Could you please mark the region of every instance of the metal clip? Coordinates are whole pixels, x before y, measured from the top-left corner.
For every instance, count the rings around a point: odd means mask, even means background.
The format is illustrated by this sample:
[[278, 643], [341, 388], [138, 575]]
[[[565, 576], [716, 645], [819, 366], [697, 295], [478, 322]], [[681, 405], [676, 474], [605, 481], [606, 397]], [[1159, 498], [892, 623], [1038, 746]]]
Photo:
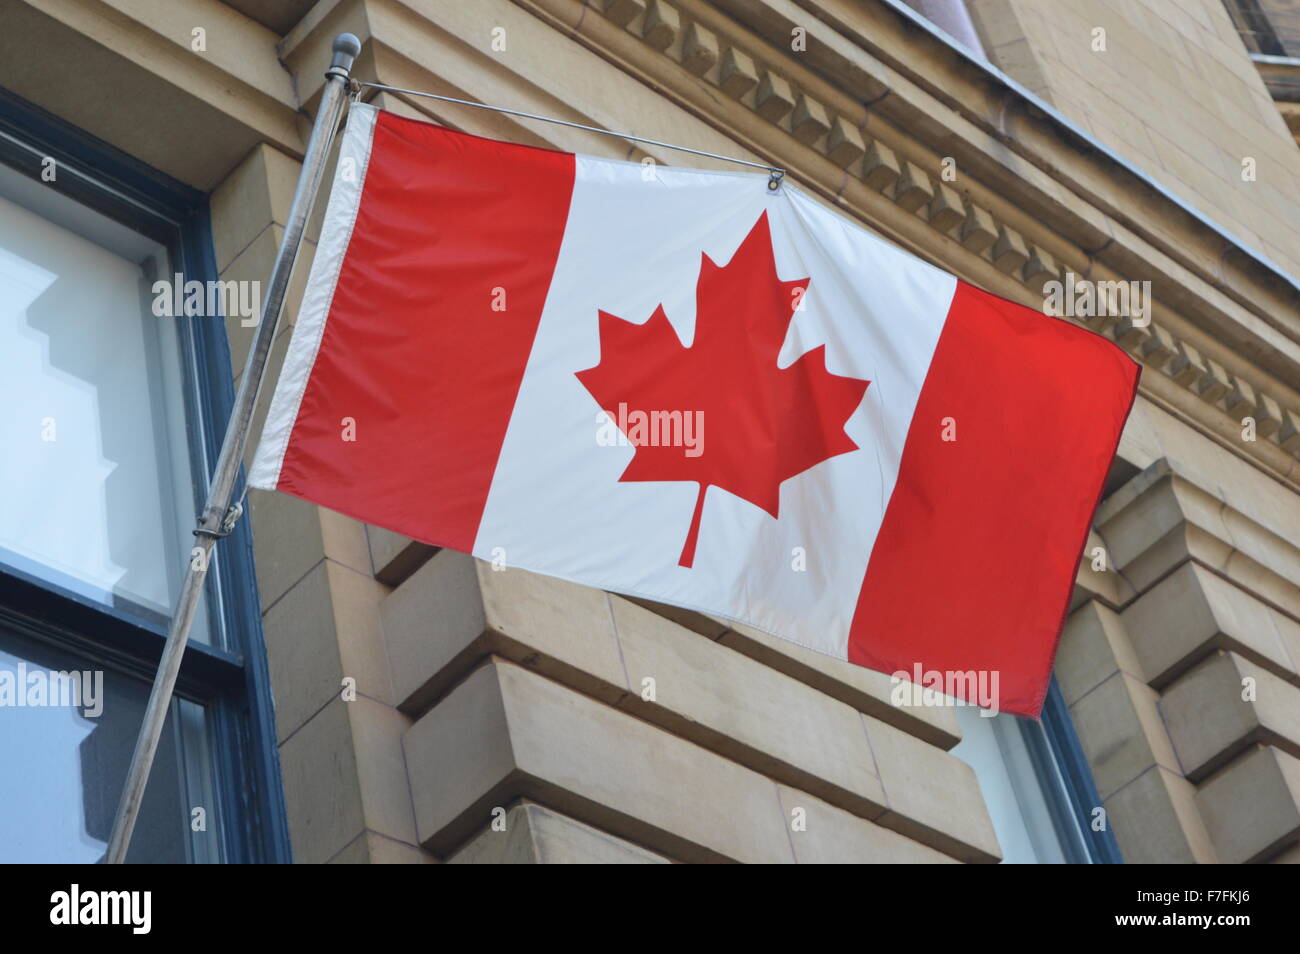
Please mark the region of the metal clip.
[[768, 190], [775, 193], [779, 188], [785, 176], [785, 170], [773, 168], [769, 170], [769, 180], [767, 186]]
[[232, 504], [223, 521], [221, 527], [221, 532], [223, 536], [230, 535], [243, 512], [242, 500]]
[[196, 528], [191, 532], [196, 536], [210, 537], [215, 540], [229, 536], [243, 513], [242, 498], [241, 501], [234, 502], [227, 511], [220, 525], [218, 530], [210, 530], [205, 527]]

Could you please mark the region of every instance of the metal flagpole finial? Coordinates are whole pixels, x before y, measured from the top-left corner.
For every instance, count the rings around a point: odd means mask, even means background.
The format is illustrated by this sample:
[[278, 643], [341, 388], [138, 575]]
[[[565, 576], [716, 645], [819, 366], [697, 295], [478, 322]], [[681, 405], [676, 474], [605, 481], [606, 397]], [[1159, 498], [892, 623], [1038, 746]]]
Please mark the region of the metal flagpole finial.
[[[361, 42], [356, 36], [350, 33], [342, 33], [335, 38], [332, 48], [333, 56], [330, 67], [326, 73], [327, 77], [337, 75], [341, 78], [348, 79], [355, 60], [361, 49]], [[341, 72], [336, 74], [336, 70]]]

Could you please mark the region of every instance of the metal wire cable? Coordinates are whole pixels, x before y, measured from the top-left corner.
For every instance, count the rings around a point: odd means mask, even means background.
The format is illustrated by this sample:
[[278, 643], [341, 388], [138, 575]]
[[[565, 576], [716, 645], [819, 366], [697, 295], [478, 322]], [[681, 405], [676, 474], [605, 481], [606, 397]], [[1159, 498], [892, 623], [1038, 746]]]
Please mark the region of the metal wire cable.
[[368, 88], [432, 99], [470, 107], [485, 109], [523, 118], [560, 125], [598, 134], [613, 136], [634, 142], [652, 145], [764, 170], [772, 177], [768, 187], [775, 188], [784, 176], [786, 170], [767, 164], [722, 155], [617, 131], [609, 130], [507, 108], [425, 92], [395, 87], [377, 83], [354, 81], [354, 89]]

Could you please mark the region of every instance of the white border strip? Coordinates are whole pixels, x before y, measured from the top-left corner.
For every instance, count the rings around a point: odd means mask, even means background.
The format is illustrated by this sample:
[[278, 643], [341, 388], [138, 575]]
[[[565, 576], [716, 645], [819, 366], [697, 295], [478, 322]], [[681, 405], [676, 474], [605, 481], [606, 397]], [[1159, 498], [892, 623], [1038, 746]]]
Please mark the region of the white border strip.
[[340, 271], [355, 225], [371, 152], [377, 107], [355, 102], [350, 105], [335, 175], [317, 249], [297, 319], [248, 478], [249, 487], [276, 490], [288, 444], [325, 329]]

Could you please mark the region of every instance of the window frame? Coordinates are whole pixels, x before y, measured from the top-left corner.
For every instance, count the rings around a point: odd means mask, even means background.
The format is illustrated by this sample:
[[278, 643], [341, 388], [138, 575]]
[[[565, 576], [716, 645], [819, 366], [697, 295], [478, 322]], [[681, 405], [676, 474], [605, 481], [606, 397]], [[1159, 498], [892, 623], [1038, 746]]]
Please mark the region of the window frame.
[[[1039, 722], [1026, 719], [1018, 720], [1032, 763], [1041, 783], [1051, 789], [1048, 805], [1070, 863], [1099, 864], [1123, 864], [1123, 858], [1108, 819], [1104, 829], [1098, 832], [1091, 827], [1092, 811], [1104, 806], [1055, 675], [1053, 674]], [[1077, 835], [1068, 834], [1073, 830], [1082, 835], [1082, 843]], [[1070, 825], [1070, 819], [1077, 821], [1077, 827]]]
[[[222, 854], [226, 863], [286, 863], [291, 855], [250, 528], [245, 519], [219, 545], [211, 566], [209, 594], [226, 641], [224, 647], [189, 642], [177, 681], [177, 694], [205, 705], [210, 725], [214, 784], [222, 826]], [[44, 185], [167, 246], [173, 271], [202, 282], [218, 279], [207, 194], [181, 183], [0, 87], [0, 161], [40, 183], [43, 159], [55, 159], [56, 181]], [[151, 683], [166, 639], [166, 628], [135, 619], [83, 596], [0, 567], [0, 620], [22, 633]], [[231, 358], [224, 317], [179, 318], [193, 473], [211, 476], [234, 400]], [[207, 487], [196, 487], [193, 511], [196, 522]]]

